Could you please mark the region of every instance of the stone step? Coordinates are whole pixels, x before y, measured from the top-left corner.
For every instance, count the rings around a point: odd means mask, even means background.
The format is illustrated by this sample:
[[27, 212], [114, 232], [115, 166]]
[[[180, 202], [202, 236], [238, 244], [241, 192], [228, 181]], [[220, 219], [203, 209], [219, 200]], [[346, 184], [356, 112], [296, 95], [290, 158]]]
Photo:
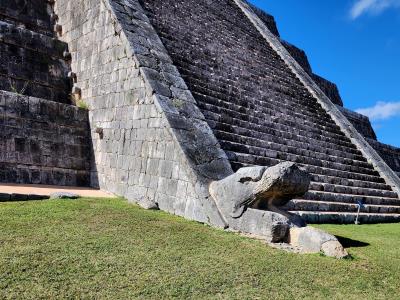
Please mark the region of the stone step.
[[375, 175], [371, 175], [358, 173], [346, 171], [335, 170], [333, 169], [308, 165], [299, 165], [301, 166], [308, 172], [311, 174], [315, 174], [319, 175], [337, 177], [354, 180], [365, 181], [369, 181], [379, 183], [385, 183], [385, 180], [381, 177], [379, 176], [378, 171]]
[[[233, 102], [229, 95], [224, 94], [224, 91], [216, 91], [212, 89], [204, 83], [195, 82], [194, 85], [196, 86], [197, 92], [201, 95], [208, 95], [206, 101], [212, 103], [217, 101], [217, 104], [225, 104], [225, 107], [230, 108], [234, 107], [237, 111], [244, 110], [252, 110], [252, 113], [259, 111], [271, 115], [279, 113], [284, 116], [289, 114], [308, 123], [313, 122], [317, 127], [321, 128], [325, 127], [332, 131], [342, 135], [340, 129], [320, 107], [319, 109], [311, 108], [304, 104], [296, 104], [295, 98], [286, 95], [284, 96], [280, 95], [272, 90], [268, 90], [267, 94], [262, 97], [255, 95], [253, 97], [251, 93], [242, 96], [245, 101], [242, 106]], [[254, 112], [254, 103], [257, 103], [257, 110]], [[190, 80], [187, 80], [190, 86]], [[253, 102], [253, 105], [247, 104]], [[244, 93], [244, 90], [239, 92]]]
[[[380, 183], [385, 183], [384, 179], [379, 176], [368, 175], [343, 171], [320, 167], [314, 166], [298, 164], [304, 169], [311, 174], [317, 174], [317, 175], [338, 177], [346, 179], [375, 182]], [[236, 153], [231, 151], [225, 151], [231, 163], [234, 170], [237, 170], [242, 167], [259, 165], [266, 166], [273, 166], [284, 161], [267, 157], [260, 156], [240, 153]]]
[[8, 163], [0, 162], [0, 182], [5, 183], [18, 183], [23, 184], [27, 183], [68, 186], [90, 186], [90, 172], [86, 171], [62, 168], [58, 168], [36, 165], [31, 165]]
[[[236, 107], [235, 111], [246, 110], [250, 110], [254, 113], [261, 112], [271, 115], [275, 114], [279, 112], [283, 115], [289, 114], [305, 122], [316, 124], [317, 126], [326, 128], [337, 134], [344, 135], [336, 125], [326, 114], [321, 108], [318, 110], [310, 108], [305, 105], [298, 104], [294, 101], [295, 97], [285, 101], [285, 97], [278, 95], [269, 89], [267, 94], [261, 99], [255, 95], [251, 99], [252, 94], [248, 94], [242, 97], [246, 100], [245, 105], [239, 105], [231, 100], [229, 95], [224, 94], [224, 90], [216, 91], [213, 89], [206, 83], [192, 79], [185, 79], [189, 86], [195, 86], [196, 88], [195, 96], [205, 97], [204, 102], [219, 106], [219, 104], [223, 105], [227, 108]], [[258, 103], [257, 111], [253, 109], [255, 107], [247, 106], [250, 102]], [[246, 91], [240, 91], [240, 93], [244, 93]], [[249, 98], [253, 101], [247, 101]]]
[[[249, 61], [245, 56], [241, 56], [240, 58], [232, 57], [229, 58], [234, 62], [240, 64], [246, 63], [261, 64], [266, 66], [277, 74], [284, 78], [287, 73], [287, 69], [280, 64], [284, 63], [280, 57], [276, 55], [276, 53], [272, 51], [268, 51], [269, 49], [265, 47], [265, 50], [259, 53], [259, 57], [266, 58], [262, 61], [254, 56], [254, 61]], [[182, 64], [186, 64], [193, 65], [193, 60], [187, 60], [188, 53], [193, 46], [190, 42], [192, 38], [191, 30], [187, 34], [183, 34], [178, 36], [169, 34], [164, 31], [159, 32], [161, 38], [166, 44], [177, 43], [181, 46], [179, 48], [175, 47], [173, 51], [171, 51], [173, 55], [179, 56], [179, 62]], [[249, 72], [248, 77], [250, 80], [250, 76], [256, 74], [257, 71], [263, 71], [251, 69], [252, 73]], [[274, 63], [278, 60], [281, 63]], [[209, 59], [213, 59], [213, 57], [209, 57]], [[246, 74], [243, 74], [246, 79]], [[194, 31], [197, 28], [193, 28]], [[263, 52], [267, 55], [263, 55]], [[194, 67], [198, 67], [196, 64]]]
[[398, 194], [392, 191], [375, 189], [355, 187], [350, 187], [348, 186], [328, 184], [319, 182], [311, 182], [310, 186], [310, 190], [341, 194], [350, 194], [364, 196], [372, 196], [392, 198], [398, 198]]
[[2, 0], [0, 3], [0, 20], [12, 22], [16, 25], [21, 26], [33, 31], [51, 36], [54, 36], [53, 27], [50, 15], [50, 8], [47, 0]]
[[[324, 155], [334, 156], [355, 161], [364, 162], [368, 161], [364, 157], [359, 155], [347, 152], [345, 147], [338, 146], [317, 140], [309, 139], [305, 137], [301, 138], [298, 136], [290, 135], [294, 137], [292, 139], [286, 138], [286, 135], [282, 136], [283, 133], [274, 131], [269, 133], [269, 131], [263, 132], [263, 130], [260, 130], [264, 138], [260, 139], [251, 137], [245, 137], [254, 142], [254, 145], [257, 145], [261, 147], [266, 147], [268, 148], [275, 144], [279, 147], [284, 151], [289, 147], [295, 147], [303, 150], [304, 151], [311, 151], [317, 155], [317, 153]], [[236, 135], [230, 132], [239, 127], [236, 126], [231, 126], [231, 129], [228, 131], [220, 131], [221, 137], [222, 138], [233, 143], [236, 137], [234, 136], [230, 136], [231, 134]], [[215, 121], [208, 120], [210, 127], [213, 128], [217, 125]], [[331, 148], [337, 148], [337, 150]], [[227, 124], [223, 124], [227, 126]]]
[[230, 121], [231, 117], [224, 115], [217, 120], [210, 119], [208, 114], [204, 114], [211, 128], [222, 132], [231, 133], [240, 136], [244, 136], [250, 139], [255, 139], [256, 145], [265, 141], [273, 142], [289, 146], [297, 146], [299, 143], [303, 145], [302, 149], [307, 150], [313, 148], [318, 152], [324, 151], [326, 148], [338, 153], [333, 155], [359, 161], [367, 161], [359, 154], [358, 150], [350, 148], [346, 145], [341, 145], [333, 140], [325, 136], [312, 133], [305, 131], [299, 131], [288, 126], [277, 125], [272, 122], [264, 121], [264, 125], [258, 125], [254, 123], [236, 120], [234, 121]]
[[[300, 135], [300, 132], [311, 137], [323, 135], [325, 138], [335, 142], [336, 143], [355, 149], [349, 140], [345, 137], [343, 133], [339, 131], [334, 132], [325, 126], [319, 125], [303, 118], [299, 119], [290, 112], [283, 113], [267, 109], [262, 103], [259, 107], [264, 107], [257, 112], [249, 114], [249, 109], [227, 103], [215, 98], [211, 98], [207, 96], [208, 101], [201, 102], [199, 108], [203, 110], [206, 117], [211, 118], [216, 121], [227, 123], [232, 120], [236, 121], [235, 125], [247, 127], [264, 125], [262, 126], [270, 126], [272, 123], [276, 129], [292, 132]], [[206, 96], [201, 96], [198, 94], [194, 93], [194, 95], [201, 98]]]
[[240, 140], [252, 141], [256, 145], [263, 145], [268, 142], [283, 145], [285, 149], [288, 147], [298, 147], [304, 150], [311, 150], [317, 152], [362, 162], [366, 161], [365, 157], [360, 156], [358, 151], [347, 147], [338, 145], [328, 140], [318, 136], [310, 137], [306, 135], [294, 134], [287, 131], [278, 130], [272, 127], [253, 125], [253, 129], [226, 123], [222, 123], [218, 121], [207, 120], [212, 130], [220, 135], [221, 139], [235, 143], [241, 143]]
[[220, 142], [221, 146], [225, 151], [229, 151], [237, 153], [241, 153], [259, 156], [263, 156], [284, 161], [292, 161], [301, 164], [332, 169], [350, 172], [376, 176], [380, 176], [373, 168], [370, 164], [363, 167], [344, 163], [345, 161], [339, 157], [327, 156], [323, 159], [322, 158], [316, 159], [309, 156], [294, 154], [294, 153], [279, 151], [265, 147], [259, 148], [248, 146], [251, 142], [249, 138], [245, 136], [243, 136], [234, 140], [240, 143], [235, 143], [225, 140], [226, 135], [218, 131], [215, 131], [217, 137]]
[[70, 68], [67, 62], [62, 59], [53, 58], [49, 55], [18, 46], [2, 43], [0, 43], [0, 51], [2, 55], [0, 59], [0, 73], [2, 75], [34, 82], [35, 83], [59, 89], [70, 90], [71, 84], [68, 74]]
[[230, 151], [239, 152], [258, 155], [263, 155], [274, 158], [285, 160], [288, 155], [295, 155], [299, 157], [298, 161], [301, 163], [326, 167], [333, 163], [344, 165], [343, 168], [335, 168], [338, 169], [352, 171], [356, 171], [355, 168], [359, 168], [359, 171], [366, 169], [375, 173], [372, 166], [366, 162], [362, 162], [345, 158], [338, 156], [324, 154], [308, 149], [297, 148], [293, 146], [288, 146], [284, 144], [280, 144], [264, 140], [250, 138], [246, 136], [241, 136], [235, 139], [244, 143], [237, 143], [221, 139], [220, 142], [222, 148]]
[[55, 38], [45, 35], [23, 28], [19, 27], [14, 24], [9, 23], [0, 21], [0, 42], [3, 43], [19, 47], [28, 49], [32, 51], [39, 52], [46, 55], [55, 58], [64, 59], [64, 52], [68, 51], [68, 45], [65, 43]]
[[[360, 153], [350, 141], [342, 133], [341, 135], [327, 131], [324, 127], [317, 128], [318, 126], [314, 123], [299, 125], [301, 121], [295, 122], [289, 118], [290, 114], [275, 116], [273, 111], [255, 114], [240, 112], [240, 110], [232, 110], [233, 105], [224, 104], [220, 102], [220, 100], [213, 98], [217, 102], [213, 103], [203, 101], [199, 103], [199, 107], [203, 112], [204, 115], [214, 121], [224, 123], [228, 126], [236, 125], [237, 127], [254, 128], [252, 127], [267, 129], [270, 127], [273, 129], [320, 140], [351, 149], [352, 152], [358, 154]], [[199, 94], [194, 93], [195, 96], [199, 97]]]
[[[302, 211], [291, 211], [291, 213], [298, 214], [310, 224], [320, 224], [324, 223], [341, 224], [354, 224], [356, 219], [357, 213], [352, 213], [348, 212], [344, 213], [336, 212], [324, 212]], [[388, 223], [400, 222], [400, 214], [389, 214], [381, 213], [377, 214], [367, 213], [360, 213], [359, 220], [361, 224]]]
[[[326, 212], [345, 212], [356, 213], [358, 209], [358, 205], [353, 203], [354, 204], [336, 202], [322, 201], [324, 202], [318, 201], [304, 200], [294, 199], [296, 200], [291, 200], [288, 204], [284, 206], [284, 209], [290, 211], [303, 211]], [[362, 213], [367, 213], [378, 214], [382, 213], [387, 214], [400, 214], [400, 206], [378, 205], [365, 205], [361, 210]]]
[[397, 198], [388, 198], [384, 197], [368, 196], [370, 195], [365, 196], [349, 194], [339, 194], [327, 192], [310, 190], [301, 198], [304, 200], [335, 202], [354, 204], [358, 201], [361, 201], [366, 204], [375, 205], [383, 205], [396, 206], [400, 205], [400, 200]]
[[392, 190], [390, 186], [384, 183], [380, 183], [369, 181], [354, 180], [350, 179], [346, 179], [339, 177], [330, 176], [317, 174], [313, 174], [312, 176], [312, 180], [316, 182], [320, 182], [329, 184], [349, 186], [356, 187], [364, 188], [368, 188], [384, 190]]
[[[267, 74], [264, 76], [269, 79], [267, 83], [274, 83], [271, 89], [264, 91], [262, 99], [275, 100], [276, 104], [279, 104], [278, 107], [282, 106], [292, 108], [308, 114], [316, 113], [320, 115], [320, 119], [330, 122], [331, 120], [316, 99], [310, 96], [304, 88], [293, 91], [291, 89], [289, 94], [287, 89], [283, 96], [279, 89], [277, 90], [276, 83], [280, 81], [285, 81], [287, 77], [291, 77], [286, 73], [281, 77], [276, 75], [272, 76]], [[231, 85], [229, 88], [243, 97], [252, 99], [257, 99], [261, 96], [255, 97], [254, 90], [245, 86], [240, 88], [235, 86], [235, 80], [229, 80], [230, 74], [228, 73], [218, 79], [217, 84], [209, 84], [214, 82], [213, 78], [207, 78], [207, 82], [203, 79], [193, 62], [185, 62], [179, 66], [184, 72], [183, 78], [189, 83], [200, 87], [204, 90], [209, 90], [219, 95], [216, 98], [226, 99], [226, 90], [224, 87], [224, 83]], [[294, 82], [292, 78], [291, 84], [295, 85], [298, 82], [297, 77]], [[246, 76], [241, 75], [241, 78], [246, 82]], [[252, 81], [256, 81], [253, 77], [248, 79]], [[264, 96], [268, 94], [268, 98]]]
[[[256, 80], [268, 78], [268, 80], [271, 84], [274, 89], [285, 92], [289, 95], [291, 94], [300, 95], [308, 95], [304, 87], [301, 83], [297, 78], [290, 78], [286, 69], [278, 66], [278, 64], [274, 63], [270, 63], [266, 60], [262, 62], [257, 59], [248, 63], [252, 63], [250, 64], [260, 63], [268, 66], [269, 72], [254, 72], [257, 70], [250, 70], [253, 72], [246, 75], [242, 74], [241, 78], [244, 80], [258, 81]], [[190, 50], [186, 50], [182, 49], [181, 53], [178, 54], [179, 58], [177, 61], [181, 68], [185, 68], [188, 73], [193, 72], [192, 77], [197, 78], [201, 78], [197, 76], [196, 70], [197, 66], [193, 64], [193, 61], [187, 60], [184, 58], [185, 52]], [[223, 77], [224, 81], [228, 83], [234, 83], [235, 78], [230, 73], [226, 73]], [[235, 60], [234, 58], [231, 58], [232, 61], [236, 61], [240, 64], [246, 63], [243, 57], [239, 60]], [[316, 105], [316, 101], [311, 97], [305, 99], [312, 100], [308, 103], [311, 105]], [[246, 91], [251, 94], [255, 91], [250, 89]], [[191, 45], [187, 43], [189, 49]], [[181, 43], [185, 43], [180, 40], [179, 41]], [[190, 35], [187, 39], [190, 40]], [[273, 76], [270, 76], [272, 72]]]
[[4, 76], [0, 74], [0, 90], [13, 92], [14, 93], [26, 95], [34, 97], [48, 100], [61, 103], [70, 104], [71, 100], [68, 91], [64, 89], [57, 89], [45, 85], [41, 85], [37, 83], [28, 81], [23, 79], [19, 79], [11, 78], [8, 76]]

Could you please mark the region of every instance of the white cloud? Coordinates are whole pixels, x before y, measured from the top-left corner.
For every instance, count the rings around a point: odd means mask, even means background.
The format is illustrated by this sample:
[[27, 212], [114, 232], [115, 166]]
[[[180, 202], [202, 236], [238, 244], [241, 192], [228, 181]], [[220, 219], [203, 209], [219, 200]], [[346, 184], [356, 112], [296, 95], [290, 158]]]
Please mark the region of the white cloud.
[[372, 120], [370, 121], [385, 120], [395, 117], [400, 117], [400, 102], [379, 102], [374, 106], [369, 108], [365, 108], [357, 109], [356, 112], [367, 116]]
[[352, 7], [350, 11], [350, 17], [354, 20], [366, 13], [374, 14], [378, 14], [389, 8], [400, 8], [400, 0], [357, 0]]

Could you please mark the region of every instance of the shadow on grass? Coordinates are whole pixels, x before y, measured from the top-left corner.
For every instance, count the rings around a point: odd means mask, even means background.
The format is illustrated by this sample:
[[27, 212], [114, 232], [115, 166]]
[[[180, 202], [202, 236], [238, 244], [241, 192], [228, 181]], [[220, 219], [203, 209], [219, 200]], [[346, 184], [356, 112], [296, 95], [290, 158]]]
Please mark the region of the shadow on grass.
[[370, 244], [365, 242], [359, 241], [344, 237], [340, 236], [336, 236], [336, 237], [343, 246], [344, 248], [348, 248], [355, 247], [353, 248], [366, 247], [370, 245]]

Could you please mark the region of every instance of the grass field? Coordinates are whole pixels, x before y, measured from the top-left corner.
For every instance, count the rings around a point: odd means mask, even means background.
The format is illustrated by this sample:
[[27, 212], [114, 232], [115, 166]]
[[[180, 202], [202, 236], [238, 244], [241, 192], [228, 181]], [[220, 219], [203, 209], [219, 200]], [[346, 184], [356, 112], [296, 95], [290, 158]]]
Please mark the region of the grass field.
[[353, 226], [319, 226], [332, 233], [339, 235], [353, 257], [349, 260], [337, 260], [317, 255], [296, 255], [273, 249], [263, 243], [157, 211], [145, 211], [120, 199], [82, 199], [76, 200], [32, 202], [0, 203], [0, 299], [76, 298], [97, 299], [130, 299], [135, 298], [158, 299], [172, 298], [185, 299], [191, 298], [200, 299], [400, 299], [400, 224]]

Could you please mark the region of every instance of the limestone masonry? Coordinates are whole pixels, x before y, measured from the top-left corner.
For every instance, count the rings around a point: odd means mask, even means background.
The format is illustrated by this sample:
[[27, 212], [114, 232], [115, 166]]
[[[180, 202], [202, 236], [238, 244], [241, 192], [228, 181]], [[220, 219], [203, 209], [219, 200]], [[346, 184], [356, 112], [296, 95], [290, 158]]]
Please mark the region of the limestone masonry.
[[[253, 207], [245, 214], [248, 219], [233, 220], [221, 209], [221, 201], [228, 195], [211, 196], [209, 187], [227, 178], [241, 178], [237, 172], [240, 168], [262, 166], [271, 167], [283, 162], [292, 162], [310, 174], [311, 182], [307, 191], [279, 208], [313, 223], [335, 222], [354, 223], [358, 200], [366, 203], [359, 220], [364, 223], [400, 221], [400, 149], [379, 143], [367, 117], [345, 109], [337, 85], [313, 73], [305, 52], [281, 39], [273, 17], [241, 0], [0, 0], [0, 182], [51, 184], [99, 187], [148, 208], [154, 207], [194, 220], [225, 228], [232, 228], [255, 234], [260, 223], [274, 215]], [[272, 224], [277, 233], [282, 227], [280, 216]], [[337, 243], [330, 236], [322, 240]]]

